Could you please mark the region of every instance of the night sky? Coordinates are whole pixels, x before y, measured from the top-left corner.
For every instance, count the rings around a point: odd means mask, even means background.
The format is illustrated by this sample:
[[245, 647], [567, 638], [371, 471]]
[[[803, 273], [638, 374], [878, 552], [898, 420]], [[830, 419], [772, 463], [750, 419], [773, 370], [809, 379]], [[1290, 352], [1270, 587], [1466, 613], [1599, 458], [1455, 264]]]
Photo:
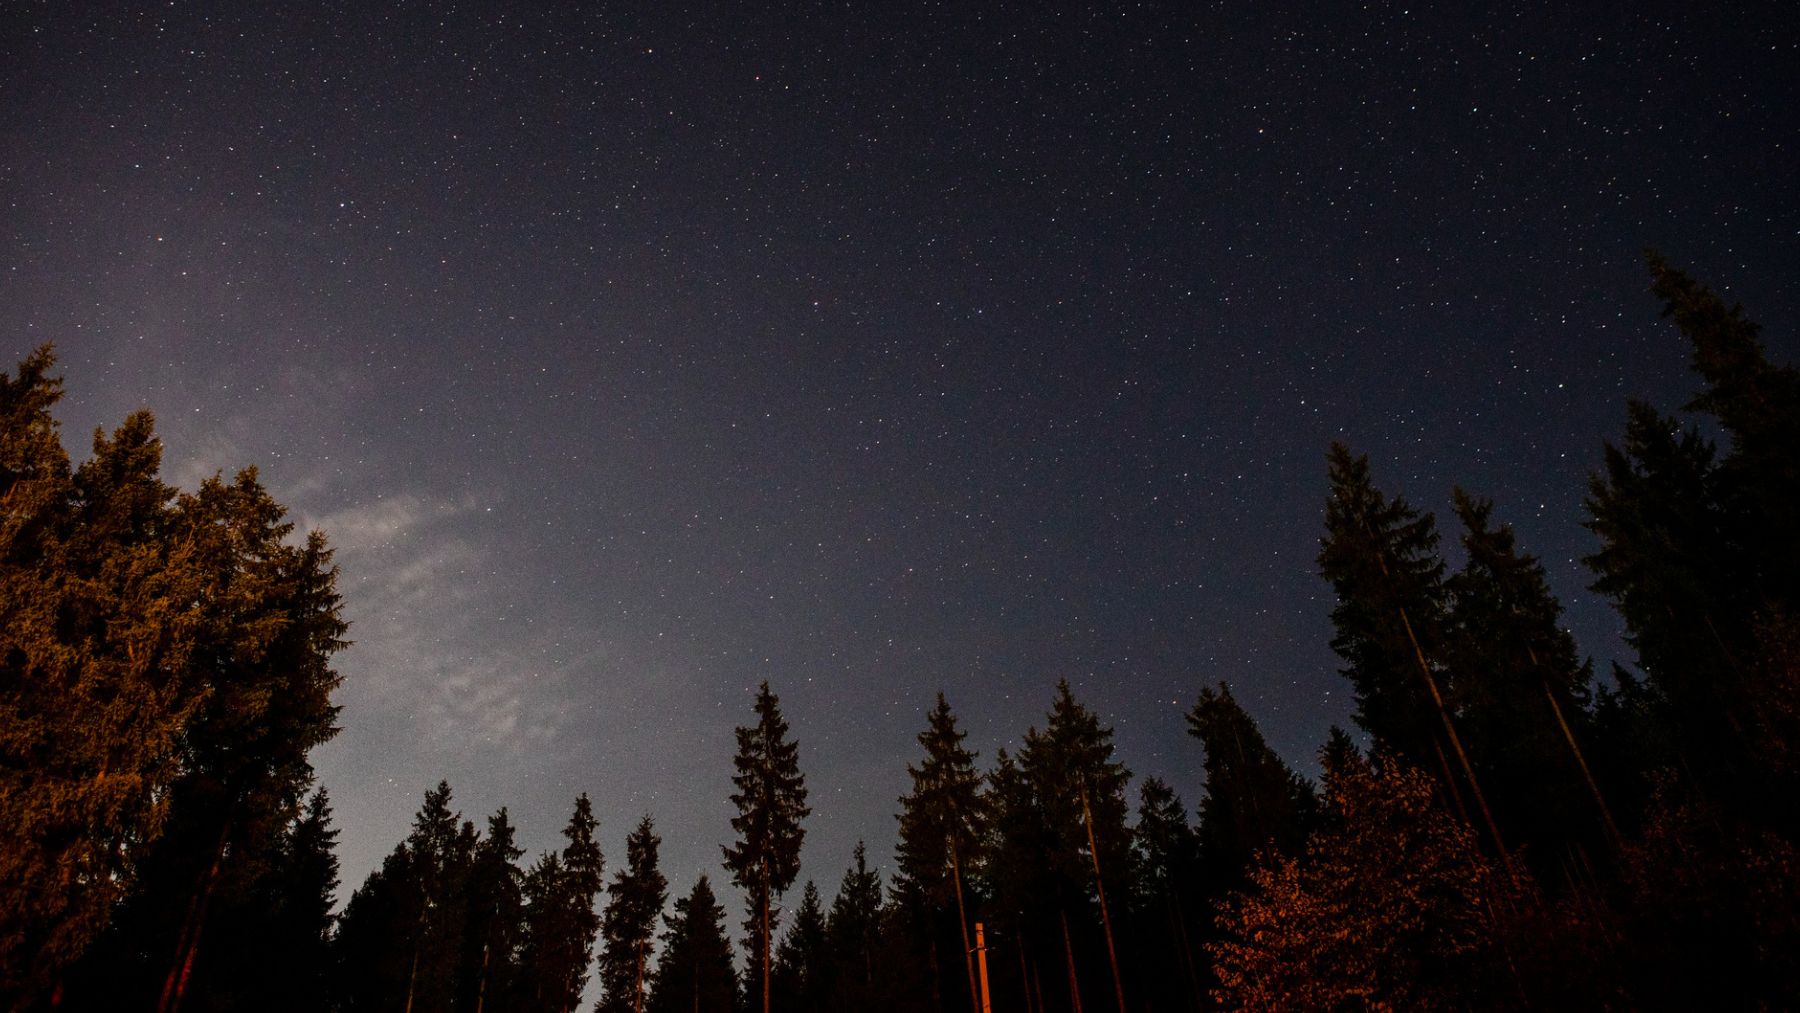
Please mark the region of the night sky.
[[1673, 409], [1693, 388], [1681, 343], [1649, 297], [1640, 251], [1654, 246], [1761, 318], [1777, 360], [1800, 358], [1800, 18], [1792, 5], [1617, 4], [1468, 16], [1423, 5], [1113, 4], [1055, 12], [1029, 4], [309, 4], [7, 3], [0, 41], [0, 334], [8, 368], [37, 343], [57, 342], [69, 393], [59, 411], [72, 449], [143, 404], [156, 410], [175, 484], [254, 463], [277, 498], [336, 545], [354, 646], [339, 656], [343, 732], [314, 758], [336, 805], [346, 894], [406, 832], [424, 791], [442, 777], [474, 820], [506, 804], [532, 850], [555, 844], [575, 793], [592, 794], [610, 866], [640, 813], [656, 816], [674, 892], [716, 867], [728, 828], [732, 737], [762, 679], [782, 697], [813, 797], [802, 876], [833, 889], [859, 837], [890, 871], [895, 812], [934, 690], [945, 690], [986, 762], [1044, 716], [1059, 677], [1115, 728], [1123, 762], [1200, 800], [1202, 752], [1183, 721], [1202, 684], [1225, 680], [1299, 768], [1352, 704], [1329, 648], [1331, 592], [1315, 573], [1329, 440], [1371, 453], [1378, 483], [1444, 515], [1453, 482], [1488, 495], [1548, 567], [1584, 652], [1623, 658], [1616, 620], [1584, 587], [1583, 484], [1634, 395]]

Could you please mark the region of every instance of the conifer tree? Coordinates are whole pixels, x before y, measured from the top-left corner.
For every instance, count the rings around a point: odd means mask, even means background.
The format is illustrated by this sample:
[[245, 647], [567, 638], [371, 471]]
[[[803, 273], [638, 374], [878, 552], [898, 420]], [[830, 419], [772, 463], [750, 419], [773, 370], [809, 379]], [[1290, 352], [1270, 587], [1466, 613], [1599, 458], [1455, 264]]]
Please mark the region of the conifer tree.
[[1253, 718], [1236, 701], [1223, 681], [1217, 688], [1205, 688], [1188, 716], [1189, 733], [1204, 743], [1207, 796], [1201, 801], [1198, 839], [1210, 880], [1224, 889], [1239, 883], [1259, 852], [1270, 847], [1284, 854], [1298, 854], [1314, 821], [1315, 799], [1311, 785], [1294, 773], [1266, 742]]
[[1638, 402], [1630, 406], [1624, 445], [1606, 448], [1605, 469], [1590, 482], [1588, 526], [1601, 538], [1601, 549], [1586, 560], [1598, 578], [1593, 588], [1614, 599], [1649, 685], [1661, 702], [1662, 723], [1681, 764], [1707, 793], [1737, 817], [1794, 831], [1796, 823], [1763, 800], [1800, 788], [1800, 773], [1772, 758], [1792, 753], [1791, 735], [1767, 721], [1787, 692], [1758, 661], [1770, 651], [1767, 635], [1800, 608], [1800, 535], [1787, 517], [1800, 490], [1800, 370], [1768, 361], [1756, 325], [1709, 290], [1652, 254], [1653, 291], [1692, 348], [1691, 364], [1704, 386], [1686, 408], [1713, 418], [1730, 441], [1722, 457], [1700, 433]]
[[466, 925], [459, 971], [458, 1008], [480, 1013], [504, 1007], [505, 997], [511, 995], [517, 978], [518, 952], [524, 930], [522, 874], [516, 863], [525, 851], [517, 845], [507, 809], [503, 807], [489, 817], [486, 834], [476, 846], [467, 880]]
[[788, 739], [788, 727], [779, 710], [778, 700], [764, 681], [759, 688], [754, 707], [757, 723], [736, 728], [738, 748], [731, 800], [739, 812], [731, 821], [739, 841], [723, 849], [725, 867], [732, 873], [734, 882], [747, 892], [749, 915], [746, 921], [760, 983], [762, 1012], [770, 1013], [771, 940], [774, 920], [773, 898], [791, 886], [798, 873], [800, 851], [804, 836], [802, 821], [811, 811], [805, 804], [807, 794], [799, 768], [797, 745]]
[[607, 890], [608, 898], [602, 929], [604, 945], [599, 965], [603, 996], [598, 1008], [605, 1013], [643, 1013], [651, 968], [648, 963], [657, 920], [666, 899], [667, 881], [658, 868], [659, 837], [655, 834], [652, 820], [647, 814], [627, 839], [627, 867], [618, 871]]
[[1098, 929], [1107, 957], [1101, 974], [1109, 975], [1115, 1002], [1123, 1004], [1123, 984], [1117, 961], [1117, 942], [1112, 926], [1112, 899], [1132, 896], [1134, 880], [1130, 836], [1126, 828], [1128, 770], [1113, 758], [1112, 732], [1074, 698], [1066, 679], [1059, 682], [1044, 730], [1029, 729], [1016, 761], [1000, 750], [990, 781], [990, 804], [995, 807], [995, 875], [999, 906], [1016, 912], [1021, 930], [1034, 935], [1041, 960], [1046, 952], [1057, 954], [1049, 960], [1063, 965], [1071, 1002], [1082, 991], [1075, 939], [1090, 927]]
[[880, 944], [882, 909], [882, 884], [879, 874], [867, 866], [865, 845], [859, 841], [854, 850], [852, 866], [845, 873], [827, 918], [827, 937], [835, 962], [836, 1008], [847, 1010], [866, 1009], [877, 997], [876, 957]]
[[1441, 725], [1426, 678], [1445, 679], [1435, 660], [1441, 653], [1447, 607], [1434, 518], [1413, 509], [1402, 497], [1388, 499], [1372, 482], [1367, 456], [1354, 457], [1344, 445], [1333, 443], [1329, 455], [1330, 494], [1326, 505], [1326, 531], [1318, 560], [1323, 577], [1331, 583], [1339, 601], [1331, 614], [1335, 630], [1332, 647], [1347, 664], [1341, 673], [1353, 683], [1357, 706], [1355, 720], [1383, 748], [1426, 770], [1439, 769]]
[[1136, 966], [1141, 966], [1151, 1009], [1204, 1008], [1204, 999], [1197, 960], [1197, 930], [1205, 929], [1206, 921], [1192, 921], [1208, 909], [1199, 840], [1189, 825], [1181, 798], [1163, 781], [1152, 776], [1140, 785], [1138, 817], [1132, 833], [1138, 871], [1138, 893], [1135, 906], [1140, 914]]
[[774, 1006], [781, 1009], [811, 1010], [824, 1008], [831, 988], [832, 964], [828, 945], [826, 918], [820, 894], [815, 884], [809, 880], [805, 885], [791, 924], [776, 951], [772, 990]]
[[1374, 486], [1366, 456], [1356, 457], [1341, 443], [1333, 443], [1328, 454], [1331, 491], [1326, 505], [1326, 530], [1318, 559], [1322, 576], [1332, 584], [1338, 600], [1331, 617], [1336, 631], [1331, 646], [1348, 665], [1341, 671], [1354, 685], [1357, 707], [1354, 719], [1371, 735], [1376, 748], [1433, 773], [1460, 808], [1467, 796], [1472, 819], [1478, 819], [1505, 866], [1510, 865], [1505, 842], [1453, 718], [1454, 688], [1443, 665], [1448, 617], [1443, 563], [1437, 556], [1438, 537], [1432, 515], [1418, 513], [1399, 496], [1390, 500]]
[[1532, 556], [1518, 552], [1510, 526], [1492, 524], [1492, 503], [1456, 489], [1455, 510], [1462, 523], [1466, 565], [1446, 582], [1452, 601], [1447, 652], [1456, 680], [1457, 709], [1469, 733], [1470, 752], [1510, 837], [1538, 847], [1547, 861], [1560, 845], [1592, 837], [1602, 828], [1616, 841], [1617, 831], [1581, 744], [1588, 738], [1591, 667], [1579, 660], [1572, 636], [1560, 626], [1561, 607], [1549, 588], [1542, 565]]
[[526, 874], [523, 890], [526, 901], [526, 920], [519, 1008], [537, 1013], [570, 1013], [578, 1004], [586, 983], [600, 921], [594, 905], [604, 886], [602, 854], [594, 838], [595, 822], [586, 793], [577, 798], [569, 823], [564, 829], [565, 845], [560, 853], [546, 852]]
[[157, 478], [160, 450], [148, 412], [135, 413], [110, 437], [96, 433], [93, 456], [72, 476], [50, 411], [62, 393], [60, 381], [48, 375], [55, 359], [46, 345], [21, 362], [16, 378], [0, 374], [0, 570], [0, 980], [10, 983], [8, 1004], [28, 1002], [57, 986], [140, 879], [142, 856], [168, 829], [170, 789], [181, 773], [181, 744], [203, 695], [188, 673], [207, 576], [190, 548], [171, 536], [173, 492]]
[[404, 1008], [413, 977], [423, 905], [413, 855], [405, 842], [400, 842], [353, 893], [346, 904], [333, 939], [335, 991], [338, 1009], [351, 1013], [383, 1013]]
[[718, 903], [706, 876], [699, 877], [689, 895], [676, 901], [662, 937], [664, 944], [651, 990], [649, 1006], [651, 1013], [731, 1013], [737, 1006], [738, 982], [732, 959], [732, 949], [725, 930], [725, 913]]
[[953, 910], [959, 927], [959, 940], [970, 997], [970, 1009], [978, 1008], [966, 886], [971, 872], [981, 860], [980, 846], [984, 832], [984, 802], [974, 754], [961, 745], [966, 734], [957, 728], [956, 720], [943, 694], [939, 691], [925, 731], [917, 737], [926, 754], [918, 767], [908, 764], [913, 790], [901, 799], [896, 857], [899, 868], [897, 888], [902, 896], [917, 896], [927, 907], [925, 922], [935, 924], [937, 912]]
[[304, 810], [285, 836], [280, 857], [257, 892], [267, 914], [262, 926], [266, 937], [257, 940], [260, 958], [242, 968], [257, 984], [252, 1000], [257, 1009], [303, 1013], [330, 1007], [332, 980], [331, 936], [335, 920], [333, 914], [340, 867], [333, 848], [340, 831], [331, 826], [331, 812], [327, 790], [318, 788], [309, 799]]

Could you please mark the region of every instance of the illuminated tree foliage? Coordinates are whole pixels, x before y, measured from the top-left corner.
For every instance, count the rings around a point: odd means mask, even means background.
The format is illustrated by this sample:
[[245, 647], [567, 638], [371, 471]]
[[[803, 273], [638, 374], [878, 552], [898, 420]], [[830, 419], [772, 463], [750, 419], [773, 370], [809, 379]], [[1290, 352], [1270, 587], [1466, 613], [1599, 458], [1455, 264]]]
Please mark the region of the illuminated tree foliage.
[[1219, 984], [1213, 996], [1223, 1008], [1254, 1010], [1366, 1008], [1395, 1009], [1461, 1008], [1479, 998], [1490, 979], [1495, 926], [1487, 907], [1495, 873], [1477, 849], [1471, 831], [1435, 799], [1435, 781], [1413, 768], [1391, 759], [1368, 763], [1355, 758], [1326, 772], [1324, 792], [1335, 826], [1312, 837], [1303, 857], [1278, 856], [1251, 872], [1250, 888], [1221, 907], [1220, 924], [1227, 937], [1209, 946]]
[[[175, 1005], [210, 976], [200, 956], [209, 915], [242, 923], [265, 905], [270, 876], [313, 780], [306, 753], [335, 733], [330, 656], [344, 644], [330, 551], [317, 533], [296, 544], [282, 508], [261, 488], [253, 469], [179, 496], [157, 478], [161, 452], [148, 412], [133, 413], [111, 436], [96, 434], [91, 457], [71, 473], [49, 412], [60, 394], [49, 349], [39, 349], [0, 385], [0, 614], [0, 751], [0, 961], [0, 972], [21, 1001], [66, 984], [65, 1006]], [[94, 969], [69, 969], [85, 952]]]

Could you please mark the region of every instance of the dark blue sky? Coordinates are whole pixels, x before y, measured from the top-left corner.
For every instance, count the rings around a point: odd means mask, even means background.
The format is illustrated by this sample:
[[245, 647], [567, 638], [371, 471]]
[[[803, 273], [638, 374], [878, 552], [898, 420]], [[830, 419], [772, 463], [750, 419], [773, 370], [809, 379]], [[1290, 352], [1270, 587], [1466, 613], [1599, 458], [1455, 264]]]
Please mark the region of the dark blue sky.
[[715, 865], [728, 830], [731, 735], [763, 678], [782, 696], [814, 797], [803, 876], [833, 887], [859, 837], [887, 864], [895, 804], [934, 690], [945, 689], [985, 760], [1041, 718], [1058, 677], [1115, 727], [1123, 761], [1199, 800], [1201, 753], [1182, 720], [1202, 685], [1225, 678], [1297, 766], [1351, 707], [1328, 647], [1330, 591], [1314, 574], [1329, 440], [1371, 453], [1380, 484], [1442, 513], [1454, 482], [1490, 496], [1547, 565], [1586, 652], [1617, 655], [1616, 622], [1584, 589], [1580, 496], [1631, 395], [1674, 408], [1691, 388], [1679, 339], [1657, 320], [1639, 253], [1650, 245], [1747, 305], [1788, 362], [1800, 313], [1800, 18], [1672, 4], [1566, 5], [1477, 15], [1387, 4], [906, 5], [332, 4], [14, 4], [0, 39], [0, 330], [9, 362], [48, 340], [62, 353], [68, 442], [142, 404], [157, 410], [172, 482], [255, 463], [282, 502], [337, 544], [355, 646], [340, 656], [344, 732], [315, 758], [337, 806], [347, 887], [401, 838], [425, 788], [447, 777], [471, 819], [508, 804], [529, 847], [552, 845], [577, 791], [594, 796], [609, 858], [642, 811], [657, 817], [676, 890]]

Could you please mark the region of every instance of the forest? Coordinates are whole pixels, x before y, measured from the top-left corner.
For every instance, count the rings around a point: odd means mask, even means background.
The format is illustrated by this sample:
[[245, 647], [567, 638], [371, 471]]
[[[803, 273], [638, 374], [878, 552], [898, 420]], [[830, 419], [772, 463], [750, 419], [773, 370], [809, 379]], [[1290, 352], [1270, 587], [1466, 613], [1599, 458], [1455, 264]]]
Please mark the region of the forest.
[[1800, 1001], [1800, 590], [1800, 369], [1772, 362], [1744, 312], [1652, 254], [1650, 293], [1690, 348], [1696, 394], [1673, 409], [1634, 401], [1592, 474], [1584, 505], [1593, 588], [1618, 610], [1636, 663], [1597, 673], [1564, 627], [1543, 567], [1483, 496], [1457, 488], [1450, 531], [1377, 479], [1366, 456], [1332, 445], [1316, 569], [1334, 594], [1332, 647], [1355, 698], [1354, 730], [1330, 730], [1313, 784], [1274, 751], [1228, 685], [1196, 679], [1187, 722], [1204, 758], [1205, 795], [1191, 806], [1157, 778], [1136, 780], [1115, 755], [1112, 732], [1063, 682], [1015, 748], [975, 756], [944, 693], [930, 710], [892, 826], [866, 828], [870, 840], [897, 833], [895, 870], [885, 880], [860, 849], [840, 878], [803, 878], [799, 860], [809, 809], [797, 738], [764, 682], [737, 732], [731, 839], [719, 842], [730, 882], [668, 882], [653, 817], [642, 818], [608, 866], [588, 796], [572, 799], [560, 848], [527, 857], [504, 807], [476, 825], [443, 782], [424, 796], [409, 833], [362, 884], [340, 884], [331, 803], [307, 756], [336, 732], [334, 657], [349, 635], [326, 535], [300, 534], [251, 468], [183, 491], [164, 483], [152, 416], [135, 412], [74, 465], [52, 414], [63, 389], [47, 346], [0, 379], [0, 1009], [571, 1013], [588, 998], [601, 1013], [700, 1011], [1185, 1011], [1209, 1009], [1800, 1008]]

